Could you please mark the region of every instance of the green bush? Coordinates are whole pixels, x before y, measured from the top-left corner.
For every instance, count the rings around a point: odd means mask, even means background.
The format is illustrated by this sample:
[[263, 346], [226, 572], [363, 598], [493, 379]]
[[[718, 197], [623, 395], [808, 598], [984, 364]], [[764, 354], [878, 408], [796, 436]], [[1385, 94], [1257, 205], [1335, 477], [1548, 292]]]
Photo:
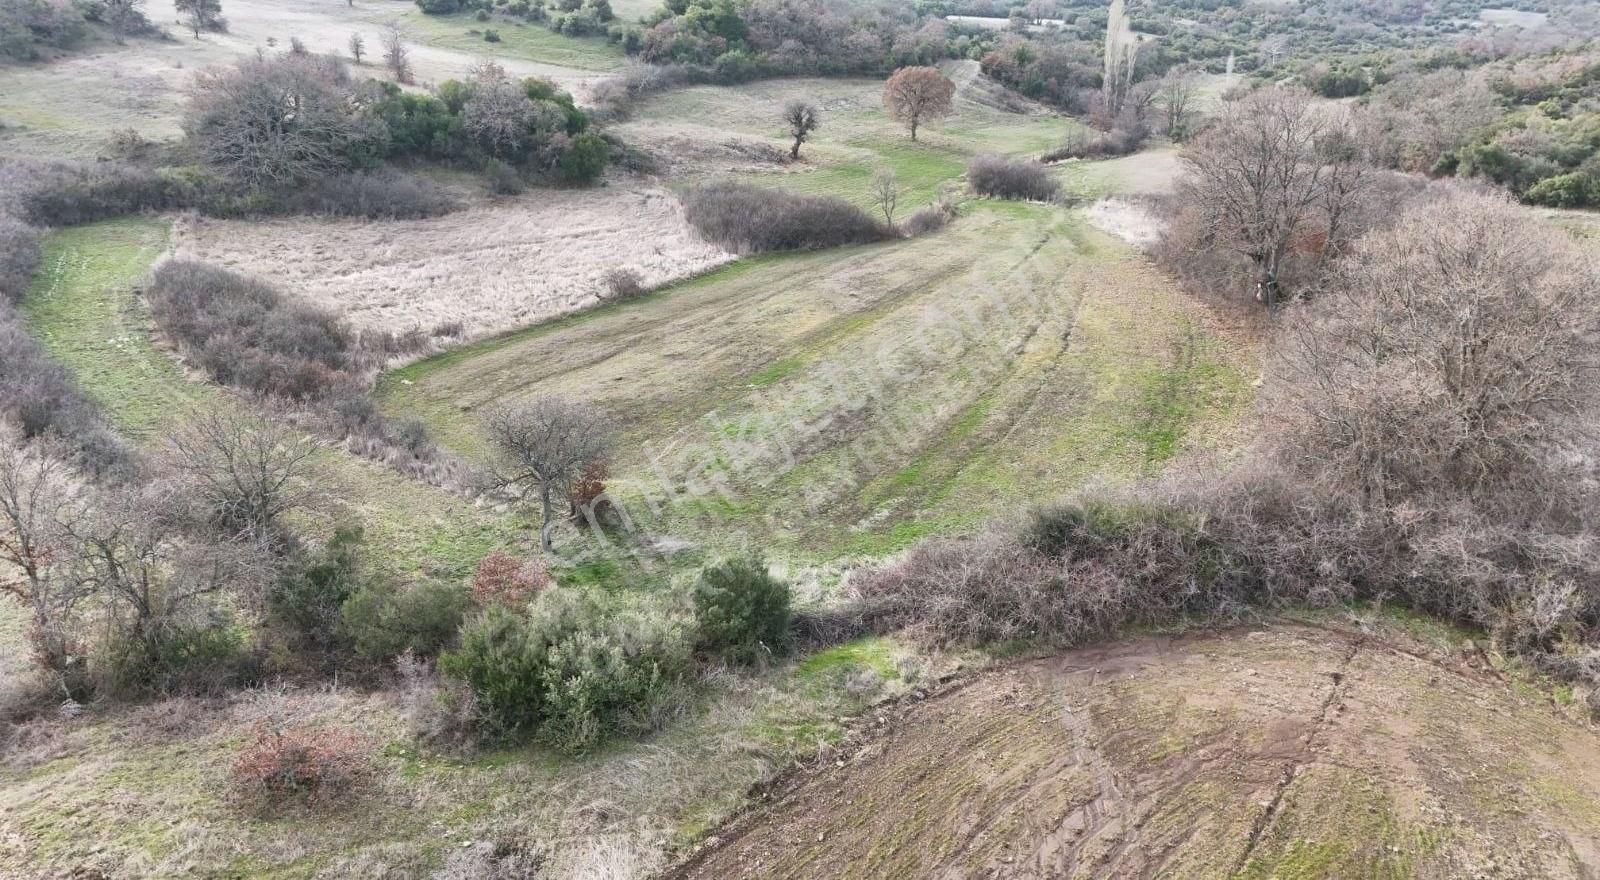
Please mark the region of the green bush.
[[320, 552], [284, 573], [266, 592], [268, 619], [283, 640], [298, 653], [315, 653], [330, 657], [339, 647], [339, 624], [342, 605], [362, 586], [358, 557], [363, 535], [360, 528], [340, 526]]
[[358, 659], [368, 662], [384, 662], [409, 651], [418, 656], [432, 656], [444, 648], [455, 636], [471, 603], [469, 592], [459, 585], [429, 581], [405, 587], [379, 580], [354, 593], [343, 605], [340, 616], [341, 634]]
[[569, 147], [562, 156], [560, 162], [561, 175], [564, 180], [577, 183], [591, 182], [601, 175], [609, 158], [609, 146], [603, 138], [593, 133], [585, 132], [573, 138]]
[[533, 736], [560, 750], [574, 753], [589, 749], [613, 733], [647, 731], [658, 726], [663, 707], [671, 701], [689, 668], [689, 653], [683, 625], [660, 613], [618, 607], [593, 592], [558, 588], [541, 594], [526, 618], [498, 606], [488, 608], [462, 629], [460, 648], [440, 658], [439, 667], [447, 675], [465, 681], [472, 689], [487, 722], [502, 736]]
[[759, 555], [725, 560], [702, 569], [693, 592], [699, 631], [698, 644], [701, 649], [734, 660], [747, 662], [782, 653], [786, 649], [791, 615], [791, 598], [789, 586], [769, 573], [763, 559]]

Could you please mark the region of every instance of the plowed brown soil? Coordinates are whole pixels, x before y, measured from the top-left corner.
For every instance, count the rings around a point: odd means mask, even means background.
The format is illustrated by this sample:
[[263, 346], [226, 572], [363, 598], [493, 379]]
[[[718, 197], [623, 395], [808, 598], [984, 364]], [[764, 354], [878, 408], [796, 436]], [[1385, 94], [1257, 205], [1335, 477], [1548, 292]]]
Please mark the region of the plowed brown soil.
[[1451, 658], [1430, 658], [1360, 634], [1293, 626], [1209, 636], [1150, 638], [1023, 664], [884, 713], [836, 762], [792, 776], [670, 874], [670, 878], [765, 878], [1416, 877], [1591, 877], [1600, 867], [1600, 737], [1550, 704]]

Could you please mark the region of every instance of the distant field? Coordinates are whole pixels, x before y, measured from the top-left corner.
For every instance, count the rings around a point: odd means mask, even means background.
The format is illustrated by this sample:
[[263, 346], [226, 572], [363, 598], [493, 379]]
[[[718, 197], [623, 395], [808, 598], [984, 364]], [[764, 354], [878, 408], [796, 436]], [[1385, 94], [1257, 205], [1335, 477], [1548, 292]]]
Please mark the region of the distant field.
[[[541, 26], [503, 22], [484, 25], [464, 16], [441, 19], [426, 17], [408, 0], [361, 0], [353, 6], [339, 0], [229, 0], [223, 5], [230, 31], [193, 40], [177, 23], [167, 0], [149, 7], [150, 18], [168, 29], [167, 40], [135, 39], [123, 46], [101, 43], [46, 65], [0, 65], [0, 153], [55, 158], [94, 158], [112, 132], [131, 126], [152, 140], [177, 138], [185, 88], [195, 69], [227, 63], [261, 50], [286, 49], [292, 36], [301, 39], [311, 51], [346, 56], [349, 34], [361, 32], [374, 56], [381, 31], [389, 21], [399, 21], [407, 29], [412, 62], [419, 84], [464, 77], [473, 65], [491, 57], [515, 75], [548, 77], [583, 99], [590, 84], [609, 75], [625, 63], [621, 51], [598, 38], [576, 39], [555, 34]], [[384, 70], [370, 59], [352, 70], [357, 76], [385, 77]], [[502, 36], [501, 43], [489, 43], [467, 31], [494, 26]]]
[[[183, 374], [173, 357], [152, 345], [150, 320], [132, 290], [167, 245], [167, 222], [138, 217], [57, 231], [48, 239], [40, 272], [23, 305], [28, 324], [52, 354], [69, 368], [90, 396], [100, 403], [120, 432], [146, 444], [158, 443], [186, 414], [201, 408], [236, 405], [223, 390]], [[364, 526], [373, 545], [384, 549], [384, 565], [398, 572], [430, 571], [463, 574], [483, 553], [518, 537], [514, 521], [477, 510], [463, 500], [336, 449], [327, 449], [318, 457], [326, 503], [316, 523], [321, 531], [332, 519], [350, 519]]]
[[786, 155], [789, 145], [780, 113], [786, 101], [799, 97], [815, 103], [821, 111], [822, 127], [802, 149], [802, 162], [759, 167], [740, 159], [685, 164], [674, 177], [683, 182], [735, 170], [754, 182], [808, 192], [834, 194], [862, 204], [868, 202], [867, 184], [878, 168], [894, 168], [904, 191], [901, 205], [909, 210], [933, 200], [940, 185], [958, 179], [971, 157], [983, 153], [1035, 155], [1060, 142], [1077, 123], [1024, 101], [1017, 105], [1030, 112], [1016, 112], [998, 105], [994, 91], [972, 62], [953, 62], [945, 68], [958, 85], [955, 113], [923, 126], [916, 142], [883, 111], [881, 80], [781, 79], [728, 88], [704, 86], [675, 90], [647, 100], [619, 131], [647, 148], [656, 147], [669, 160], [699, 144], [708, 155], [732, 141], [759, 144]]
[[199, 218], [181, 224], [176, 238], [180, 253], [271, 278], [298, 295], [333, 309], [359, 327], [404, 331], [460, 322], [468, 339], [523, 326], [595, 303], [608, 292], [606, 272], [630, 268], [652, 288], [729, 262], [733, 256], [698, 239], [682, 218], [678, 200], [664, 190], [617, 185], [590, 190], [534, 189], [516, 198], [500, 199], [439, 218], [395, 221], [286, 219], [236, 221]]
[[[613, 71], [621, 69], [626, 63], [626, 57], [620, 48], [601, 37], [572, 37], [556, 34], [544, 25], [506, 18], [497, 18], [482, 23], [470, 14], [440, 16], [423, 14], [414, 6], [395, 15], [386, 9], [379, 15], [367, 15], [368, 20], [376, 24], [398, 19], [419, 42], [463, 53], [500, 60], [517, 60], [571, 68], [583, 71]], [[499, 42], [489, 42], [483, 37], [487, 30], [494, 30], [500, 38]]]

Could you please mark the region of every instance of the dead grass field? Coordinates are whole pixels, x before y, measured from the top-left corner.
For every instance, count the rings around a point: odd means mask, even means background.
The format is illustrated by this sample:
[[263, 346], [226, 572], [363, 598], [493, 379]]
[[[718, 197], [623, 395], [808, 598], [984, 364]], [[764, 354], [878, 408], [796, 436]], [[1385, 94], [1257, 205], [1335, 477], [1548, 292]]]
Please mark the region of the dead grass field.
[[867, 725], [836, 760], [778, 784], [746, 819], [713, 832], [712, 844], [667, 878], [751, 878], [962, 877], [1385, 878], [1440, 877], [1583, 878], [1600, 871], [1600, 736], [1550, 705], [1547, 695], [1509, 687], [1498, 674], [1468, 664], [1463, 646], [1423, 652], [1415, 642], [1348, 630], [1286, 626], [1218, 635], [1146, 638], [1017, 666], [940, 697], [902, 707], [878, 725]]
[[273, 280], [297, 294], [342, 314], [358, 327], [401, 331], [460, 322], [468, 339], [515, 328], [593, 305], [609, 293], [604, 276], [612, 269], [632, 269], [648, 287], [661, 286], [730, 262], [734, 256], [700, 240], [683, 220], [677, 199], [663, 190], [615, 185], [593, 190], [533, 190], [520, 197], [498, 200], [435, 219], [394, 221], [288, 219], [244, 222], [193, 217], [180, 223], [175, 238], [179, 253]]
[[[410, 32], [414, 71], [420, 85], [464, 76], [480, 60], [493, 58], [517, 76], [545, 76], [585, 99], [588, 86], [618, 69], [624, 63], [620, 51], [600, 40], [564, 38], [536, 25], [480, 24], [463, 16], [446, 19], [424, 18], [408, 0], [361, 0], [353, 6], [334, 0], [228, 0], [223, 9], [230, 31], [193, 40], [176, 21], [169, 0], [156, 0], [148, 9], [149, 17], [169, 30], [170, 40], [132, 39], [123, 47], [105, 42], [46, 65], [0, 66], [0, 152], [44, 158], [93, 158], [113, 131], [133, 126], [151, 140], [177, 138], [186, 85], [195, 69], [230, 62], [260, 49], [287, 48], [290, 37], [299, 36], [312, 51], [344, 55], [349, 33], [362, 31], [374, 53], [384, 23], [398, 18]], [[465, 32], [489, 26], [502, 31], [502, 43], [492, 44]], [[382, 67], [370, 62], [352, 69], [356, 75], [384, 77]]]

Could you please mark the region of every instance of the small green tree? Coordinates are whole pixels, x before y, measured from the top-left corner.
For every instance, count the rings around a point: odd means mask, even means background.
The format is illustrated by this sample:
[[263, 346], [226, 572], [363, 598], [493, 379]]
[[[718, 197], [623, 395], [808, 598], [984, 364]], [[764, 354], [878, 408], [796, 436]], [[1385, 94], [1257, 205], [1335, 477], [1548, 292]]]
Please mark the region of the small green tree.
[[702, 570], [694, 589], [693, 598], [698, 620], [700, 649], [737, 661], [748, 662], [782, 654], [787, 647], [791, 613], [791, 596], [788, 584], [770, 574], [762, 556], [752, 555], [722, 560]]

